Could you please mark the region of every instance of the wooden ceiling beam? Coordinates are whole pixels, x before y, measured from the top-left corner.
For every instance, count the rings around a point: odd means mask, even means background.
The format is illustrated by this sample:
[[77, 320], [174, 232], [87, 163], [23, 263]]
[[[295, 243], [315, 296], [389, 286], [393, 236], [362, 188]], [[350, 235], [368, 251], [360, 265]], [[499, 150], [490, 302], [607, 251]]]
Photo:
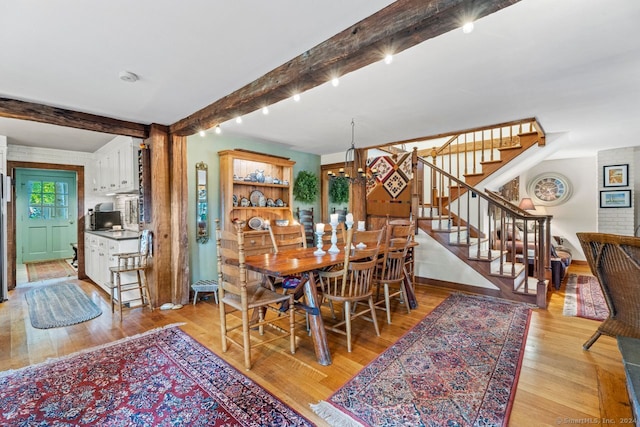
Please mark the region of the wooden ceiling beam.
[[118, 135], [128, 136], [145, 139], [149, 137], [149, 126], [143, 124], [115, 119], [107, 117], [29, 102], [22, 101], [8, 98], [0, 98], [0, 117], [34, 121], [47, 124], [63, 126], [86, 130]]
[[520, 0], [399, 0], [357, 23], [241, 88], [170, 126], [170, 133], [182, 136], [194, 134], [201, 130], [208, 129], [235, 117], [244, 115], [325, 83], [335, 76], [341, 76], [383, 59], [387, 52], [396, 54], [427, 40], [461, 27], [464, 20], [470, 17], [475, 20], [514, 4]]

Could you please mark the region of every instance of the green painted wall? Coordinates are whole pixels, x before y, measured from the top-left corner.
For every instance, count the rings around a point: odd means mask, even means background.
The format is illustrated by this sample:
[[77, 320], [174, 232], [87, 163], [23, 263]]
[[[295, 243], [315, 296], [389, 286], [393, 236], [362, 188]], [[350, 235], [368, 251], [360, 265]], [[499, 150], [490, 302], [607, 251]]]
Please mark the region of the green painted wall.
[[[300, 170], [305, 170], [315, 173], [320, 178], [320, 156], [291, 150], [287, 147], [280, 144], [244, 137], [220, 135], [208, 135], [204, 137], [196, 135], [187, 138], [188, 201], [188, 222], [190, 277], [191, 283], [204, 279], [217, 279], [217, 265], [215, 235], [215, 221], [220, 215], [220, 184], [218, 151], [239, 148], [269, 154], [287, 157], [296, 162], [293, 169], [294, 179]], [[211, 236], [207, 243], [197, 243], [195, 227], [196, 215], [195, 186], [195, 164], [202, 161], [208, 165], [208, 182], [210, 207], [209, 211]], [[304, 208], [314, 206], [314, 212], [320, 212], [320, 195], [314, 205], [302, 204], [294, 200], [292, 208], [294, 213], [297, 207]]]

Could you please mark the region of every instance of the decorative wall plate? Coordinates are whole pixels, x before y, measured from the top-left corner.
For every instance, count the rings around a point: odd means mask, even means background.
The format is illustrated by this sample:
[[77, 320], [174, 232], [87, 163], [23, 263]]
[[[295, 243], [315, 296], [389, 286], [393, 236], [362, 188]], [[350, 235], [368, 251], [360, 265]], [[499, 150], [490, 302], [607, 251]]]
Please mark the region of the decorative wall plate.
[[[250, 193], [249, 199], [251, 203], [251, 206], [257, 207], [260, 206], [260, 198], [264, 198], [264, 194], [260, 191], [259, 190], [255, 190]], [[266, 198], [265, 200], [265, 206], [266, 204]]]
[[269, 207], [274, 207], [276, 206], [275, 202], [272, 198], [268, 198], [266, 201], [266, 206]]
[[283, 203], [282, 199], [277, 199], [275, 202], [276, 206], [279, 207], [283, 207], [284, 205], [284, 201]]
[[572, 191], [571, 182], [564, 176], [554, 172], [547, 172], [537, 176], [528, 183], [528, 194], [533, 200], [534, 204], [549, 206], [557, 205], [565, 202], [570, 198]]
[[264, 222], [263, 218], [257, 217], [253, 217], [249, 219], [248, 224], [249, 227], [254, 230], [259, 230], [263, 229], [264, 226]]

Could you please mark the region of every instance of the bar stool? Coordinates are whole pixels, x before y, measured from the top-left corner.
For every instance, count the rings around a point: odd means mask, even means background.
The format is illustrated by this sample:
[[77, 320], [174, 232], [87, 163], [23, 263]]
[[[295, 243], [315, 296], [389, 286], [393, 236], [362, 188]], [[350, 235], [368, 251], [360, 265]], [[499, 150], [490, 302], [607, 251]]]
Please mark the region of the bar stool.
[[[120, 321], [122, 321], [123, 315], [123, 308], [133, 308], [138, 305], [132, 306], [130, 302], [140, 301], [140, 307], [148, 306], [153, 312], [145, 271], [147, 267], [148, 258], [152, 256], [152, 233], [148, 230], [143, 230], [139, 240], [139, 252], [113, 254], [117, 259], [117, 264], [109, 268], [110, 272], [111, 282], [110, 280], [112, 313], [114, 313], [116, 303], [118, 304], [120, 312]], [[126, 273], [135, 273], [134, 280], [123, 284], [122, 275]]]

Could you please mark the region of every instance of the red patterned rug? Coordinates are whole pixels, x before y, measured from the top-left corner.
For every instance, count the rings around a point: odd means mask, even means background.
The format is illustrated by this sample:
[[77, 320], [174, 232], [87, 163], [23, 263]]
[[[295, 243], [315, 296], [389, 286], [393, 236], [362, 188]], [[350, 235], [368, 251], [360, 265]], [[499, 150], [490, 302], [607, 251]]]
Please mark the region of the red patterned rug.
[[450, 296], [413, 328], [336, 392], [326, 401], [313, 406], [314, 410], [332, 426], [477, 426], [502, 426], [507, 424], [523, 357], [530, 314], [530, 306], [492, 298], [458, 294]]
[[45, 280], [55, 278], [77, 276], [77, 271], [72, 268], [63, 258], [59, 260], [55, 260], [49, 261], [28, 263], [26, 264], [28, 280], [30, 282]]
[[566, 316], [574, 316], [601, 321], [606, 319], [610, 314], [599, 283], [596, 277], [592, 276], [571, 274], [568, 278], [565, 291], [565, 296], [563, 314]]
[[28, 425], [179, 426], [309, 426], [313, 424], [176, 327], [167, 327], [64, 358], [14, 371], [0, 372], [0, 425]]

